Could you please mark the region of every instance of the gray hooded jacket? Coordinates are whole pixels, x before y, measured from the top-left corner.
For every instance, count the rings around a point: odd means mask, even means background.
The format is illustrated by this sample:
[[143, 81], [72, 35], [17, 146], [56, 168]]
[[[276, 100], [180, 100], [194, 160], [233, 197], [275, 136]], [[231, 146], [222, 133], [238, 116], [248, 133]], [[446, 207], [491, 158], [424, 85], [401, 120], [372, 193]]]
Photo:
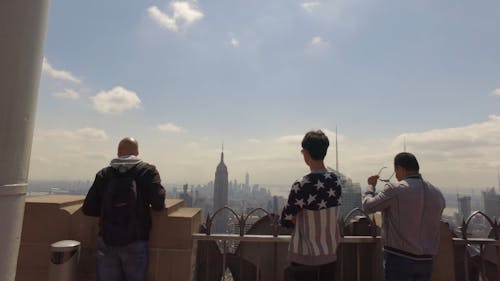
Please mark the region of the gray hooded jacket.
[[439, 231], [442, 212], [445, 206], [445, 201], [441, 192], [431, 184], [423, 180], [419, 174], [409, 176], [395, 185], [388, 184], [385, 189], [376, 194], [370, 191], [366, 192], [363, 198], [363, 209], [370, 214], [378, 211], [382, 211], [382, 235], [385, 251], [404, 256], [408, 258], [419, 259], [431, 258], [437, 253], [440, 235]]

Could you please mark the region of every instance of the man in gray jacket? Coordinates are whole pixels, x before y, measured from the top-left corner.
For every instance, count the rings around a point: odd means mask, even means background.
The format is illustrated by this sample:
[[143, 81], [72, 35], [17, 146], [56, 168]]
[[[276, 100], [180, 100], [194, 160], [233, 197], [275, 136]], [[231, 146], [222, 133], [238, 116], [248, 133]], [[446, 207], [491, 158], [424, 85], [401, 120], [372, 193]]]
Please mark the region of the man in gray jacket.
[[375, 189], [379, 176], [375, 175], [368, 178], [368, 188], [363, 197], [363, 208], [367, 213], [382, 212], [382, 235], [384, 248], [385, 281], [403, 280], [422, 281], [431, 279], [433, 264], [433, 258], [437, 253], [440, 235], [439, 231], [442, 212], [445, 206], [445, 201], [441, 192], [431, 184], [423, 180], [419, 172], [419, 165], [415, 155], [404, 152], [395, 156], [394, 163], [395, 175], [399, 182], [395, 185], [388, 183], [383, 190], [377, 193]]

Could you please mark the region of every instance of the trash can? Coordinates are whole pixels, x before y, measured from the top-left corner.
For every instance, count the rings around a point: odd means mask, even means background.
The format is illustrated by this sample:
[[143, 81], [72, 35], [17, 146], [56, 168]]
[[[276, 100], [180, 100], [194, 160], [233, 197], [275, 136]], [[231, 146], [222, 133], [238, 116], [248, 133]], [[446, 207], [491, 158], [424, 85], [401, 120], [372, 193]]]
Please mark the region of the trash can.
[[80, 250], [81, 244], [79, 241], [69, 240], [63, 240], [51, 244], [50, 255], [49, 281], [77, 281], [77, 266], [79, 261], [80, 255]]

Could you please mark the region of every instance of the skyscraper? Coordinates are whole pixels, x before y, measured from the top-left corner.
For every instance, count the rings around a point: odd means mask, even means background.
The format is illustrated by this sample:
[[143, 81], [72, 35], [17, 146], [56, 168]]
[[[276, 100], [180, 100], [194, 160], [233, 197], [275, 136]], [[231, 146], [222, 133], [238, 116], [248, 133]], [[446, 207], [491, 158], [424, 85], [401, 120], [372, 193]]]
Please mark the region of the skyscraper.
[[183, 194], [182, 192], [179, 196], [180, 199], [183, 199], [187, 207], [192, 207], [193, 200], [192, 195], [191, 195], [187, 192], [188, 190], [188, 184], [185, 184], [183, 187]]
[[465, 220], [470, 216], [471, 212], [471, 196], [464, 196], [460, 197], [457, 193], [458, 208], [458, 212], [459, 218], [458, 216], [459, 222], [457, 223], [461, 223], [462, 220]]
[[491, 218], [499, 218], [500, 216], [500, 194], [497, 194], [495, 188], [491, 187], [492, 188], [488, 188], [484, 191], [482, 191], [484, 202], [485, 213]]
[[[226, 166], [224, 162], [224, 153], [222, 148], [220, 164], [219, 163], [216, 169], [214, 184], [214, 190], [213, 199], [214, 197], [213, 212], [214, 212], [228, 204], [228, 171]], [[226, 231], [227, 219], [227, 211], [223, 211], [216, 216], [214, 223], [214, 227], [213, 229], [215, 233], [223, 233]]]

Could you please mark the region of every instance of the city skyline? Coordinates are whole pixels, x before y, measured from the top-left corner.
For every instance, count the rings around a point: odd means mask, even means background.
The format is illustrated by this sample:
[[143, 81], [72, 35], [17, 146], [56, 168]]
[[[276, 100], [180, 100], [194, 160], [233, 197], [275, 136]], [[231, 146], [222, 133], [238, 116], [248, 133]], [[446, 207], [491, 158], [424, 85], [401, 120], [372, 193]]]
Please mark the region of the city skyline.
[[[226, 161], [231, 168], [230, 179], [242, 180], [248, 170], [254, 181], [269, 186], [288, 186], [307, 170], [300, 154], [300, 141], [305, 132], [312, 129], [324, 129], [332, 143], [339, 137], [339, 170], [363, 186], [368, 176], [377, 172], [383, 166], [391, 167], [394, 155], [403, 150], [415, 153], [421, 163], [423, 176], [443, 189], [480, 188], [497, 186], [500, 149], [500, 41], [496, 28], [500, 23], [500, 2], [468, 3], [422, 1], [415, 3], [348, 1], [217, 1], [151, 1], [147, 3], [130, 1], [99, 1], [71, 2], [55, 0], [51, 2], [30, 169], [30, 179], [92, 179], [96, 171], [114, 157], [118, 141], [125, 136], [135, 136], [140, 142], [140, 157], [157, 166], [165, 182], [201, 184], [213, 177], [213, 167], [222, 139], [226, 146]], [[326, 160], [328, 166], [335, 167], [335, 148], [331, 145]]]

